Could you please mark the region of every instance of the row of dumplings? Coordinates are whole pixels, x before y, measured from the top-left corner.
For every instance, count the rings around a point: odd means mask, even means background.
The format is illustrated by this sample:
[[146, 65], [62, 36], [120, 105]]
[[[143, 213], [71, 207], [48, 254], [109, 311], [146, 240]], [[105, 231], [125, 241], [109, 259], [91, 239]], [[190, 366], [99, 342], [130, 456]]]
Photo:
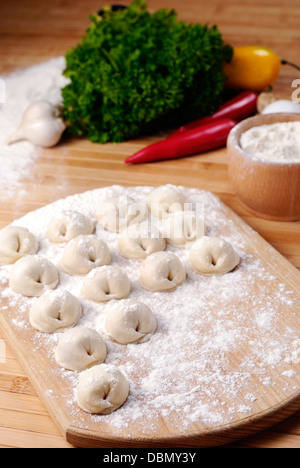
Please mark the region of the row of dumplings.
[[[80, 408], [89, 413], [108, 414], [121, 406], [127, 398], [129, 391], [128, 381], [116, 366], [105, 364], [107, 349], [105, 342], [100, 333], [88, 327], [76, 326], [82, 316], [82, 307], [80, 301], [68, 291], [61, 289], [55, 289], [59, 281], [58, 271], [50, 261], [43, 257], [36, 255], [39, 245], [35, 238], [27, 229], [18, 227], [9, 227], [1, 232], [2, 240], [8, 239], [10, 248], [9, 257], [9, 262], [20, 257], [13, 266], [10, 277], [10, 285], [13, 290], [27, 296], [40, 296], [31, 306], [29, 313], [29, 321], [33, 328], [44, 333], [61, 333], [55, 352], [55, 359], [58, 365], [68, 370], [80, 372], [79, 381], [77, 388], [77, 401]], [[106, 334], [116, 341], [123, 344], [136, 343], [149, 338], [156, 330], [157, 325], [155, 317], [152, 312], [144, 303], [128, 301], [121, 301], [112, 308], [106, 318], [105, 328]], [[118, 268], [117, 286], [124, 290], [122, 294], [127, 295], [130, 289], [129, 281], [126, 275], [125, 290], [121, 280], [123, 272]], [[114, 276], [112, 271], [111, 278], [114, 284]], [[91, 379], [96, 384], [91, 387]], [[104, 300], [109, 300], [107, 295]]]
[[[13, 264], [10, 276], [10, 286], [13, 290], [26, 296], [41, 296], [32, 305], [29, 315], [30, 324], [37, 330], [48, 333], [63, 332], [55, 352], [55, 361], [63, 368], [81, 372], [77, 391], [78, 405], [87, 412], [107, 414], [121, 406], [128, 396], [129, 388], [126, 379], [115, 366], [104, 364], [107, 352], [104, 340], [97, 331], [84, 327], [75, 327], [82, 315], [81, 305], [78, 299], [66, 291], [55, 289], [59, 282], [59, 274], [55, 266], [45, 258], [37, 255], [39, 248], [36, 238], [25, 228], [11, 226], [0, 232], [0, 264]], [[151, 291], [171, 291], [186, 280], [186, 269], [176, 254], [165, 250], [167, 242], [176, 247], [182, 247], [193, 242], [190, 252], [190, 264], [197, 273], [210, 274], [214, 273], [223, 274], [234, 269], [239, 262], [239, 256], [230, 244], [219, 238], [204, 236], [204, 223], [196, 219], [194, 213], [184, 210], [185, 196], [177, 189], [167, 185], [151, 191], [145, 206], [123, 196], [113, 197], [103, 204], [97, 215], [98, 220], [105, 229], [120, 233], [118, 240], [119, 253], [125, 257], [142, 261], [139, 280], [142, 287]], [[98, 302], [106, 302], [112, 299], [119, 299], [109, 309], [104, 326], [106, 334], [119, 343], [125, 344], [145, 341], [156, 331], [157, 323], [152, 311], [144, 303], [126, 300], [131, 288], [130, 279], [120, 267], [110, 265], [111, 257], [108, 245], [95, 234], [95, 222], [75, 211], [65, 211], [51, 220], [47, 232], [48, 240], [64, 246], [60, 264], [62, 269], [70, 275], [85, 275], [81, 293], [85, 298]], [[150, 213], [162, 222], [162, 229], [153, 233], [140, 227]], [[112, 391], [102, 399], [98, 397], [104, 394], [108, 384]], [[97, 398], [91, 397], [91, 392], [96, 392]], [[98, 385], [88, 385], [91, 380]], [[96, 406], [90, 403], [97, 400]], [[199, 239], [199, 225], [201, 234]]]
[[[106, 223], [108, 219], [118, 219], [116, 228], [119, 232], [121, 223], [124, 228], [118, 239], [118, 249], [122, 256], [143, 261], [140, 273], [140, 282], [143, 287], [151, 291], [172, 290], [184, 282], [186, 276], [185, 269], [178, 257], [174, 253], [165, 251], [166, 242], [179, 246], [190, 245], [189, 256], [191, 266], [197, 273], [208, 274], [223, 274], [234, 269], [240, 261], [239, 255], [228, 242], [221, 238], [205, 236], [204, 222], [201, 223], [203, 233], [199, 238], [198, 221], [194, 213], [184, 211], [185, 198], [182, 192], [171, 186], [165, 186], [154, 189], [149, 195], [145, 206], [159, 218], [174, 219], [176, 230], [172, 229], [173, 237], [166, 237], [163, 231], [153, 235], [141, 227], [141, 223], [135, 222], [128, 226], [130, 209], [135, 202], [131, 199], [129, 203], [126, 196], [113, 197], [102, 204], [98, 218], [106, 230], [110, 228]], [[120, 299], [128, 296], [130, 288], [130, 283], [125, 273], [116, 266], [109, 266], [111, 262], [111, 255], [107, 244], [94, 233], [95, 222], [83, 214], [68, 210], [54, 217], [48, 226], [47, 235], [50, 241], [65, 245], [60, 263], [62, 270], [71, 275], [87, 275], [94, 270], [87, 278], [82, 290], [83, 295], [92, 300], [103, 301], [113, 298]], [[11, 273], [11, 286], [14, 291], [30, 296], [41, 295], [44, 289], [55, 288], [59, 280], [58, 273], [53, 265], [45, 259], [37, 256], [38, 243], [35, 237], [25, 228], [11, 226], [0, 232], [0, 264], [15, 263]], [[29, 254], [33, 258], [25, 258]]]

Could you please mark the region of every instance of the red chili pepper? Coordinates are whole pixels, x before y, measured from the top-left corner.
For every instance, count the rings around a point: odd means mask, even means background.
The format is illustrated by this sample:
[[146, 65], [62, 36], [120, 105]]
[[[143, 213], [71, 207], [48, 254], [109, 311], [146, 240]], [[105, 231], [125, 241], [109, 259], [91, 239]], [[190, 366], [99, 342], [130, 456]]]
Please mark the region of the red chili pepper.
[[198, 119], [188, 124], [184, 125], [180, 127], [169, 135], [169, 138], [184, 132], [191, 129], [211, 122], [217, 119], [224, 118], [230, 118], [237, 121], [240, 121], [248, 117], [249, 117], [257, 112], [257, 104], [258, 94], [254, 92], [245, 91], [220, 106], [218, 110], [213, 115]]
[[216, 119], [209, 123], [193, 129], [181, 133], [173, 137], [162, 140], [148, 146], [139, 151], [125, 160], [125, 163], [144, 163], [162, 160], [178, 158], [207, 151], [226, 145], [228, 135], [231, 129], [235, 126], [237, 122], [231, 119], [225, 118], [223, 119]]

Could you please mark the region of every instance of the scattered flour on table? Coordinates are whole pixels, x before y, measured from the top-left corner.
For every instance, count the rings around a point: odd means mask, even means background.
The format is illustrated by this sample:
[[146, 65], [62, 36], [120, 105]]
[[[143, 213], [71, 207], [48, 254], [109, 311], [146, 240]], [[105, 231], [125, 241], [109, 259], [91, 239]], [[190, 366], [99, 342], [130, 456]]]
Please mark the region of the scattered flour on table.
[[[98, 224], [96, 234], [108, 244], [112, 257], [112, 263], [120, 266], [129, 276], [132, 286], [130, 298], [143, 301], [151, 308], [157, 319], [158, 328], [149, 341], [139, 344], [120, 345], [107, 337], [102, 328], [103, 318], [110, 304], [98, 304], [84, 299], [80, 294], [83, 278], [64, 274], [59, 265], [63, 247], [50, 243], [45, 237], [45, 231], [51, 218], [64, 210], [73, 209], [93, 218], [97, 208], [105, 199], [117, 193], [129, 195], [139, 201], [144, 201], [152, 187], [128, 187], [113, 186], [71, 196], [28, 214], [13, 224], [26, 227], [38, 237], [41, 248], [39, 254], [45, 256], [57, 266], [60, 272], [60, 288], [68, 290], [81, 299], [84, 313], [79, 325], [93, 327], [102, 334], [106, 342], [108, 351], [106, 363], [117, 365], [129, 380], [130, 394], [125, 404], [115, 412], [107, 416], [83, 414], [76, 404], [76, 389], [79, 373], [64, 370], [57, 365], [53, 356], [59, 335], [33, 334], [33, 345], [35, 353], [44, 353], [49, 362], [47, 375], [40, 375], [47, 382], [50, 375], [66, 382], [61, 391], [74, 421], [83, 428], [92, 423], [109, 424], [115, 433], [128, 430], [125, 436], [130, 437], [130, 426], [138, 427], [141, 434], [155, 433], [157, 420], [162, 416], [182, 435], [192, 423], [199, 422], [206, 428], [212, 428], [231, 423], [237, 416], [246, 417], [254, 410], [254, 406], [271, 387], [276, 390], [277, 378], [285, 378], [286, 397], [296, 390], [292, 381], [297, 375], [295, 364], [300, 360], [299, 320], [300, 298], [282, 283], [278, 284], [275, 268], [251, 254], [241, 230], [237, 229], [233, 220], [228, 220], [218, 198], [207, 192], [183, 188], [190, 203], [203, 203], [208, 235], [218, 235], [229, 241], [240, 254], [242, 263], [232, 272], [223, 276], [200, 276], [191, 270], [188, 259], [188, 250], [168, 246], [167, 249], [176, 253], [187, 269], [187, 281], [173, 292], [149, 292], [140, 287], [138, 280], [140, 262], [126, 259], [119, 255], [117, 247], [118, 234], [106, 231]], [[28, 319], [28, 311], [33, 299], [21, 297], [10, 290], [7, 282], [11, 266], [0, 268], [1, 297], [10, 308], [14, 308], [13, 325], [26, 334], [32, 332]], [[47, 398], [56, 398], [55, 391], [49, 384]], [[284, 314], [291, 319], [286, 320], [283, 330], [281, 318]]]
[[64, 57], [58, 57], [44, 63], [22, 70], [16, 71], [6, 76], [0, 76], [0, 79], [4, 81], [6, 89], [6, 102], [0, 105], [0, 177], [1, 199], [10, 198], [23, 189], [22, 184], [23, 179], [30, 176], [35, 159], [38, 157], [39, 149], [30, 143], [25, 141], [10, 145], [6, 145], [6, 139], [15, 132], [21, 122], [23, 114], [27, 108], [32, 102], [45, 99], [56, 105], [61, 103], [61, 89], [69, 82], [62, 74], [65, 67], [65, 61]]

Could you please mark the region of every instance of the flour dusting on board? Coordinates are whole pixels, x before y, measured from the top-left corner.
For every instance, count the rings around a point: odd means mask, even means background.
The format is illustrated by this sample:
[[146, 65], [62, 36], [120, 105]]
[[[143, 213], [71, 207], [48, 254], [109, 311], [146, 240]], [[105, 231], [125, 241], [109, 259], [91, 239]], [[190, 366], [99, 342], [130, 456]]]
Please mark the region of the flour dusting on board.
[[43, 63], [23, 70], [19, 70], [7, 76], [1, 76], [0, 79], [4, 81], [6, 90], [5, 103], [0, 106], [0, 176], [1, 196], [2, 200], [13, 197], [16, 193], [20, 196], [22, 196], [22, 180], [30, 175], [32, 171], [34, 162], [39, 153], [39, 149], [27, 141], [23, 141], [12, 145], [6, 145], [6, 139], [15, 132], [19, 125], [26, 109], [32, 102], [45, 99], [54, 104], [60, 104], [61, 100], [61, 89], [69, 82], [62, 74], [65, 67], [65, 61], [64, 57], [59, 57]]
[[[284, 389], [280, 388], [280, 400], [288, 398], [297, 391], [295, 379], [298, 375], [300, 351], [298, 331], [300, 303], [299, 296], [283, 284], [278, 285], [275, 267], [255, 256], [255, 243], [249, 246], [241, 229], [236, 229], [235, 221], [229, 220], [219, 199], [208, 192], [181, 187], [190, 203], [203, 203], [207, 235], [222, 237], [231, 243], [241, 256], [241, 263], [234, 271], [222, 276], [200, 276], [190, 268], [187, 249], [176, 248], [169, 245], [166, 249], [176, 253], [186, 267], [188, 280], [173, 292], [150, 292], [141, 288], [138, 281], [140, 262], [121, 257], [117, 248], [118, 234], [106, 231], [98, 224], [96, 234], [108, 244], [112, 257], [112, 264], [119, 265], [129, 276], [132, 286], [130, 298], [142, 301], [150, 307], [157, 318], [158, 328], [149, 341], [138, 344], [120, 345], [106, 336], [102, 328], [103, 317], [109, 306], [86, 300], [80, 294], [83, 278], [68, 275], [61, 270], [59, 264], [63, 247], [51, 243], [44, 237], [50, 218], [64, 210], [73, 209], [93, 218], [97, 208], [105, 199], [117, 193], [129, 195], [138, 201], [144, 201], [152, 187], [129, 187], [112, 186], [68, 197], [29, 214], [13, 223], [27, 228], [39, 238], [41, 248], [39, 253], [53, 262], [60, 270], [60, 288], [68, 290], [80, 299], [84, 313], [78, 325], [93, 327], [104, 336], [108, 352], [105, 363], [117, 365], [127, 378], [130, 385], [130, 394], [125, 404], [115, 412], [107, 416], [87, 415], [78, 408], [76, 401], [76, 388], [79, 374], [59, 368], [53, 357], [59, 334], [47, 335], [36, 332], [33, 336], [34, 353], [45, 353], [49, 362], [47, 375], [40, 374], [47, 383], [54, 376], [64, 382], [63, 395], [67, 407], [76, 425], [85, 428], [92, 424], [109, 424], [114, 434], [120, 433], [130, 437], [130, 428], [134, 424], [141, 434], [147, 436], [157, 428], [157, 420], [162, 416], [181, 436], [195, 422], [208, 429], [230, 424], [237, 416], [248, 417], [255, 409], [257, 402], [263, 407], [264, 394], [270, 388], [278, 392], [278, 379], [285, 379]], [[12, 292], [8, 286], [10, 266], [0, 268], [1, 298], [7, 307], [14, 309], [12, 324], [16, 329], [33, 332], [28, 320], [28, 311], [34, 299], [24, 298]], [[48, 385], [47, 398], [56, 398], [55, 389]], [[284, 315], [288, 317], [283, 328], [281, 319]]]

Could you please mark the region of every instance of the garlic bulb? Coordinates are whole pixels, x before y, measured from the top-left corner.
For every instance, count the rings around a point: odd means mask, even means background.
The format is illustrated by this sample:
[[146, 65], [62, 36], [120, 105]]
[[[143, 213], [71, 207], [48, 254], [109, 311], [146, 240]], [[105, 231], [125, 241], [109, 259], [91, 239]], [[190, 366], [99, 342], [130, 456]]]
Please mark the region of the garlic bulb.
[[300, 105], [290, 100], [282, 99], [274, 101], [268, 105], [263, 109], [262, 114], [281, 113], [300, 113]]
[[47, 148], [55, 146], [60, 140], [62, 135], [66, 128], [66, 125], [59, 114], [58, 108], [49, 102], [47, 101], [36, 101], [30, 105], [28, 109], [25, 112], [20, 126], [14, 134], [10, 136], [6, 143], [9, 145], [23, 140], [27, 140], [34, 144], [34, 145]]

